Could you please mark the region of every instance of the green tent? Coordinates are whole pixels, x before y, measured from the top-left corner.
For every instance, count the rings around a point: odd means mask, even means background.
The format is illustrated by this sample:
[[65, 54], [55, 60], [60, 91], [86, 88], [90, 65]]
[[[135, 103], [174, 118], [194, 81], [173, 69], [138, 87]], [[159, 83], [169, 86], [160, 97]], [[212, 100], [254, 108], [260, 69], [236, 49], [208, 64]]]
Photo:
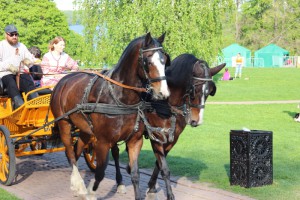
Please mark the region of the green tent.
[[255, 52], [254, 62], [254, 66], [257, 67], [280, 67], [284, 64], [286, 56], [289, 56], [289, 51], [286, 50], [274, 44], [270, 44], [260, 49]]
[[245, 66], [251, 66], [251, 51], [248, 49], [238, 44], [235, 43], [228, 46], [221, 50], [223, 55], [219, 57], [219, 63], [224, 62], [226, 63], [226, 66], [232, 66], [232, 58], [236, 56], [239, 52], [243, 58], [244, 57], [245, 62]]

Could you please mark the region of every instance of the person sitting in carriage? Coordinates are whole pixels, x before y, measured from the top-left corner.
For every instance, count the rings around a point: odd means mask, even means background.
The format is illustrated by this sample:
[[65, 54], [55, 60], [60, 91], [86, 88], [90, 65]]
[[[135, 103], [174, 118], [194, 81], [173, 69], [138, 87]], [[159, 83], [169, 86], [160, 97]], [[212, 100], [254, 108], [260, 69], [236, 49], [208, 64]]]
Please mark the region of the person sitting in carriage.
[[43, 76], [43, 73], [41, 67], [41, 51], [38, 47], [34, 46], [33, 46], [29, 48], [29, 52], [32, 54], [33, 58], [33, 63], [32, 67], [29, 68], [32, 77], [34, 81], [35, 86], [36, 88], [41, 87], [41, 80]]
[[[27, 73], [32, 62], [32, 56], [24, 44], [19, 42], [18, 39], [19, 34], [17, 28], [12, 24], [5, 26], [4, 32], [5, 31], [4, 35], [5, 39], [0, 42], [0, 77], [2, 80], [3, 85], [7, 90], [8, 96], [13, 100], [13, 104], [14, 110], [24, 104], [24, 100], [22, 99], [21, 92], [27, 93], [30, 91], [35, 89], [33, 81], [30, 75]], [[29, 94], [29, 99], [32, 99], [38, 96], [36, 92]]]
[[57, 36], [52, 40], [50, 41], [49, 48], [49, 52], [48, 52], [44, 55], [41, 63], [41, 67], [44, 75], [41, 81], [41, 86], [45, 86], [56, 85], [61, 78], [66, 75], [66, 71], [68, 70], [73, 71], [78, 71], [79, 68], [77, 62], [71, 58], [68, 54], [64, 52], [65, 45], [65, 41], [63, 37]]

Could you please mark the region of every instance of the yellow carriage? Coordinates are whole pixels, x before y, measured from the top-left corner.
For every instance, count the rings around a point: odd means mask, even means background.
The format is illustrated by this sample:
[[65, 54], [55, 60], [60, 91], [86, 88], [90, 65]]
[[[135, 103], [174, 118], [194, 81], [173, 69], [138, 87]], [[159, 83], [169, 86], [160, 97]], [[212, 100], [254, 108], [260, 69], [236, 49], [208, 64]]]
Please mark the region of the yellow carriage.
[[[13, 110], [12, 101], [5, 93], [0, 84], [0, 183], [7, 185], [11, 185], [16, 175], [16, 157], [32, 155], [42, 155], [45, 153], [64, 151], [65, 149], [63, 145], [52, 145], [55, 143], [50, 141], [57, 141], [57, 138], [52, 138], [52, 128], [55, 121], [60, 119], [54, 119], [51, 110], [49, 109], [49, 105], [51, 96], [50, 87], [41, 87], [26, 94], [22, 94], [24, 100], [24, 104], [16, 110]], [[85, 159], [89, 167], [93, 170], [96, 167], [94, 163], [95, 159], [88, 147], [84, 154]], [[32, 100], [28, 100], [28, 95], [34, 92], [38, 92], [40, 95]], [[75, 143], [79, 133], [78, 129], [72, 133]]]

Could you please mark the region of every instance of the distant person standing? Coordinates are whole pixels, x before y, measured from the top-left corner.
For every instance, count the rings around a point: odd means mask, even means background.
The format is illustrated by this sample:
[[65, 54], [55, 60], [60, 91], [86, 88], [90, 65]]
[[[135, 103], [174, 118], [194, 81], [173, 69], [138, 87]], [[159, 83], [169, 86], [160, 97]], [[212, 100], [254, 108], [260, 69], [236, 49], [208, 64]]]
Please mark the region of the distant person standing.
[[237, 78], [238, 74], [240, 79], [242, 76], [242, 70], [243, 62], [243, 58], [239, 52], [236, 57], [236, 61], [235, 59], [236, 63], [235, 78]]
[[57, 36], [50, 42], [49, 47], [49, 52], [48, 52], [44, 55], [41, 63], [41, 67], [44, 75], [41, 81], [41, 86], [45, 86], [56, 85], [59, 80], [64, 76], [66, 75], [65, 71], [78, 71], [79, 68], [77, 62], [71, 58], [68, 54], [64, 52], [65, 45], [65, 41], [63, 37]]

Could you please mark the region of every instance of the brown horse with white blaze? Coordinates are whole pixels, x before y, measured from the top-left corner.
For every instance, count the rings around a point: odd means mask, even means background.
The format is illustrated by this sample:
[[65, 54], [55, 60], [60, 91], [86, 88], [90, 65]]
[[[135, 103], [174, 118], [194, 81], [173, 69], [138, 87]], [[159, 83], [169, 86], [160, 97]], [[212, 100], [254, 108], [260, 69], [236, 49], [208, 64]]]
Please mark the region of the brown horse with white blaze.
[[[84, 194], [95, 191], [104, 177], [108, 161], [108, 153], [111, 147], [115, 145], [120, 141], [125, 141], [128, 148], [129, 159], [129, 163], [131, 170], [131, 177], [135, 192], [135, 199], [141, 199], [141, 194], [139, 188], [139, 174], [137, 161], [143, 142], [143, 138], [141, 130], [142, 122], [139, 117], [138, 111], [143, 109], [143, 103], [140, 98], [141, 92], [152, 90], [154, 99], [166, 99], [170, 94], [167, 86], [165, 74], [165, 64], [168, 59], [162, 50], [162, 44], [164, 40], [165, 34], [156, 39], [151, 37], [150, 32], [144, 36], [137, 38], [130, 42], [124, 51], [116, 66], [105, 75], [83, 72], [79, 72], [70, 74], [61, 79], [53, 90], [52, 96], [50, 104], [51, 110], [55, 118], [60, 118], [55, 124], [55, 129], [58, 129], [62, 141], [66, 149], [66, 155], [73, 170], [71, 177], [71, 189], [80, 194]], [[95, 181], [93, 185], [92, 191], [87, 190], [76, 166], [76, 162], [82, 151], [84, 146], [88, 144], [94, 138], [93, 149], [96, 155], [96, 160]], [[75, 154], [73, 150], [73, 140], [71, 136], [71, 130], [75, 128], [81, 130]], [[146, 82], [148, 85], [147, 89], [143, 88]]]
[[[157, 138], [156, 140], [150, 139], [153, 150], [156, 157], [156, 165], [150, 180], [148, 184], [149, 188], [148, 195], [151, 196], [157, 192], [156, 187], [157, 178], [160, 171], [166, 185], [167, 197], [168, 200], [174, 200], [175, 198], [172, 191], [170, 180], [170, 171], [166, 159], [166, 157], [172, 148], [173, 148], [187, 124], [195, 127], [202, 124], [204, 115], [205, 102], [209, 95], [214, 96], [216, 91], [216, 87], [213, 81], [212, 77], [225, 67], [225, 63], [210, 69], [206, 62], [197, 58], [193, 55], [189, 54], [182, 54], [173, 60], [170, 67], [167, 68], [166, 72], [167, 82], [171, 93], [165, 105], [170, 107], [172, 117], [169, 118], [163, 117], [159, 114], [160, 110], [160, 106], [152, 112], [146, 114], [147, 120], [150, 124], [146, 128], [150, 138]], [[159, 133], [155, 130], [164, 130]], [[161, 127], [161, 129], [153, 128], [155, 127]]]

